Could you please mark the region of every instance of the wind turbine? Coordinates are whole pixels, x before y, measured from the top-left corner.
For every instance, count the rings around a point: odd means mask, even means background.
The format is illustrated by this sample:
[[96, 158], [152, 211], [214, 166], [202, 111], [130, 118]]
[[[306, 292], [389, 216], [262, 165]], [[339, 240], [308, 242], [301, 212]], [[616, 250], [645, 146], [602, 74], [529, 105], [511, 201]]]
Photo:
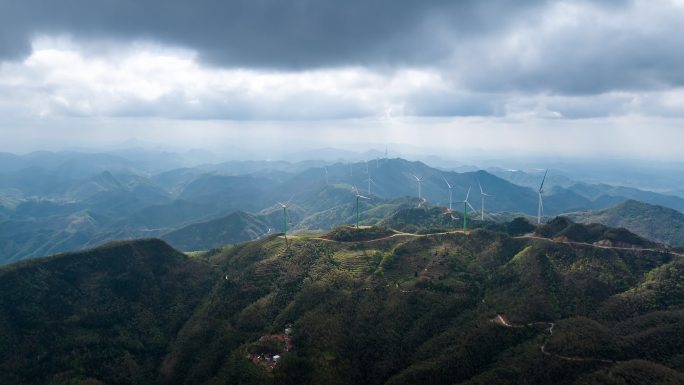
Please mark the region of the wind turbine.
[[370, 174], [368, 174], [368, 178], [366, 180], [368, 185], [368, 189], [367, 191], [368, 195], [371, 195], [371, 183], [377, 186], [376, 182], [373, 180]]
[[356, 195], [356, 227], [358, 230], [359, 226], [360, 213], [359, 208], [359, 200], [362, 199], [370, 200], [370, 198], [360, 195], [356, 186], [354, 186], [354, 190]]
[[543, 202], [542, 195], [544, 191], [543, 190], [543, 186], [548, 172], [548, 168], [545, 172], [544, 176], [540, 185], [538, 192], [538, 214], [537, 223], [541, 225], [541, 217], [543, 213]]
[[325, 181], [326, 185], [329, 184], [329, 174], [327, 169], [328, 168], [324, 166], [325, 176]]
[[464, 206], [463, 217], [463, 228], [464, 234], [466, 233], [467, 229], [467, 208], [470, 207], [475, 214], [477, 211], [470, 203], [468, 200], [472, 185], [471, 187], [470, 185], [466, 196], [466, 197], [463, 201]]
[[448, 187], [449, 193], [449, 212], [453, 211], [452, 210], [452, 199], [453, 187], [442, 175], [443, 180], [444, 180]]
[[424, 177], [419, 177], [415, 175], [412, 174], [413, 178], [414, 177], [418, 184], [418, 198], [421, 199], [422, 199], [421, 189], [421, 185]]
[[289, 206], [291, 199], [286, 203], [278, 202], [277, 202], [281, 207], [283, 210], [283, 231], [286, 242], [287, 244], [287, 240], [288, 220], [288, 214], [287, 210]]
[[479, 180], [478, 181], [478, 185], [480, 190], [481, 200], [481, 220], [484, 221], [484, 216], [485, 208], [484, 210], [485, 204], [484, 206], [485, 201], [485, 197], [491, 197], [493, 196], [484, 192]]

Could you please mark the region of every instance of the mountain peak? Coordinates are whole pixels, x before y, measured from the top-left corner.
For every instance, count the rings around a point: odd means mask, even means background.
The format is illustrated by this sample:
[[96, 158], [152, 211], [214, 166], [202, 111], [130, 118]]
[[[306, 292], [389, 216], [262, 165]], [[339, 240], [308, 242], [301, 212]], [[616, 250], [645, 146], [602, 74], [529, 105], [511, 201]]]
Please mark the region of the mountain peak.
[[607, 226], [624, 228], [650, 240], [675, 246], [684, 246], [684, 214], [676, 210], [635, 200], [627, 200], [614, 206], [597, 211], [581, 212], [569, 214], [570, 218], [577, 222], [586, 223], [599, 223]]

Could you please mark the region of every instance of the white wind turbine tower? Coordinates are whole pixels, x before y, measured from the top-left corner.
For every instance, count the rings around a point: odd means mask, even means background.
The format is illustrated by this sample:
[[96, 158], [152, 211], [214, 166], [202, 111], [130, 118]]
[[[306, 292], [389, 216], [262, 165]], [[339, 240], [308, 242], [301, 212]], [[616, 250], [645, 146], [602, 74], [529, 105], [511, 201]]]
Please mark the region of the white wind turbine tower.
[[491, 197], [493, 196], [484, 192], [482, 187], [479, 181], [478, 180], [478, 185], [480, 190], [481, 200], [481, 220], [484, 221], [485, 203], [485, 197]]
[[454, 187], [442, 176], [443, 179], [446, 184], [447, 184], [449, 192], [449, 212], [453, 211], [452, 210], [452, 197], [453, 189]]
[[418, 185], [418, 198], [422, 200], [422, 196], [421, 185], [424, 177], [419, 177], [415, 175], [412, 175], [415, 179]]
[[283, 231], [285, 240], [289, 247], [287, 236], [288, 226], [289, 217], [288, 212], [288, 208], [292, 199], [292, 196], [286, 203], [278, 202], [277, 201], [278, 205], [280, 205], [283, 210]]
[[366, 179], [368, 187], [367, 191], [368, 195], [371, 195], [371, 184], [375, 185], [377, 186], [376, 182], [372, 178], [369, 172], [367, 179]]
[[472, 206], [468, 200], [472, 185], [471, 187], [470, 185], [465, 198], [462, 202], [464, 204], [463, 213], [463, 232], [466, 234], [467, 230], [468, 206], [475, 213], [477, 213], [477, 210]]
[[544, 182], [548, 172], [548, 168], [545, 172], [544, 176], [540, 185], [538, 192], [538, 212], [537, 223], [541, 225], [541, 217], [543, 214], [543, 200], [542, 198]]
[[359, 227], [360, 213], [359, 204], [359, 200], [362, 199], [370, 200], [371, 198], [360, 195], [356, 186], [353, 186], [356, 198], [356, 226], [357, 230]]

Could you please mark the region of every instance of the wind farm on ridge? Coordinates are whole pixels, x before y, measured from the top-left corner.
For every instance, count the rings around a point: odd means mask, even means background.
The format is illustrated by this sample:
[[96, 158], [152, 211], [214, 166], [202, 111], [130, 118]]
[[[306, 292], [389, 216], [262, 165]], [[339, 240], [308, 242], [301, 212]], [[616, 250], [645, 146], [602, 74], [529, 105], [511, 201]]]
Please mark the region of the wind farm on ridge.
[[[322, 166], [326, 186], [331, 185], [343, 186], [351, 190], [353, 199], [354, 221], [350, 228], [358, 230], [362, 228], [361, 224], [363, 211], [366, 206], [363, 202], [370, 202], [374, 199], [381, 199], [379, 194], [382, 186], [377, 183], [372, 174], [382, 175], [381, 165], [389, 159], [377, 157], [374, 162], [367, 160], [359, 163], [349, 162], [349, 175], [338, 181], [330, 178], [329, 166]], [[454, 190], [458, 187], [455, 183], [449, 182], [444, 173], [440, 176], [446, 187], [444, 191], [448, 204], [444, 209], [444, 214], [449, 215], [451, 219], [455, 221], [460, 219], [453, 216], [454, 211], [453, 204], [458, 203], [463, 203], [463, 211], [459, 213], [462, 218], [462, 226], [460, 232], [468, 235], [470, 222], [476, 219], [484, 223], [486, 215], [496, 222], [496, 218], [486, 211], [485, 201], [489, 199], [495, 199], [494, 195], [487, 192], [481, 181], [477, 178], [466, 185], [460, 187], [465, 190], [465, 196], [462, 200], [454, 202], [453, 197]], [[423, 193], [425, 176], [414, 173], [404, 173], [406, 184], [414, 184], [417, 200], [416, 208], [424, 208], [429, 204]], [[538, 203], [538, 209], [536, 219], [537, 225], [541, 224], [544, 211], [543, 202], [544, 185], [548, 173], [546, 169], [537, 191]], [[286, 203], [277, 202], [283, 210], [283, 236], [287, 238], [288, 224], [290, 220], [288, 215], [287, 208], [292, 198]], [[476, 209], [469, 200], [473, 185], [476, 184], [479, 191], [480, 203], [480, 210]], [[365, 195], [362, 195], [354, 182], [354, 168], [362, 169], [356, 172], [357, 178], [360, 174], [365, 177], [360, 181], [365, 184], [366, 190]], [[373, 194], [373, 186], [379, 191]], [[374, 167], [369, 167], [370, 162], [374, 163]]]

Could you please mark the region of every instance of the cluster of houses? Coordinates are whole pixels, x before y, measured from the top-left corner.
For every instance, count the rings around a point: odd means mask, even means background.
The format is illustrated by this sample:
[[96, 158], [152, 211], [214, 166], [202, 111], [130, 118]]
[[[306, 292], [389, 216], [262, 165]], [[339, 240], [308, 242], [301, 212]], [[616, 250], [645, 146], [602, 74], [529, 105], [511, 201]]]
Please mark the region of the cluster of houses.
[[280, 348], [279, 351], [256, 353], [250, 353], [245, 357], [256, 365], [263, 367], [268, 372], [274, 371], [284, 354], [293, 350], [294, 346], [292, 335], [293, 330], [290, 324], [285, 329], [283, 334], [274, 334], [261, 336], [258, 341], [258, 345], [266, 346], [274, 342]]

